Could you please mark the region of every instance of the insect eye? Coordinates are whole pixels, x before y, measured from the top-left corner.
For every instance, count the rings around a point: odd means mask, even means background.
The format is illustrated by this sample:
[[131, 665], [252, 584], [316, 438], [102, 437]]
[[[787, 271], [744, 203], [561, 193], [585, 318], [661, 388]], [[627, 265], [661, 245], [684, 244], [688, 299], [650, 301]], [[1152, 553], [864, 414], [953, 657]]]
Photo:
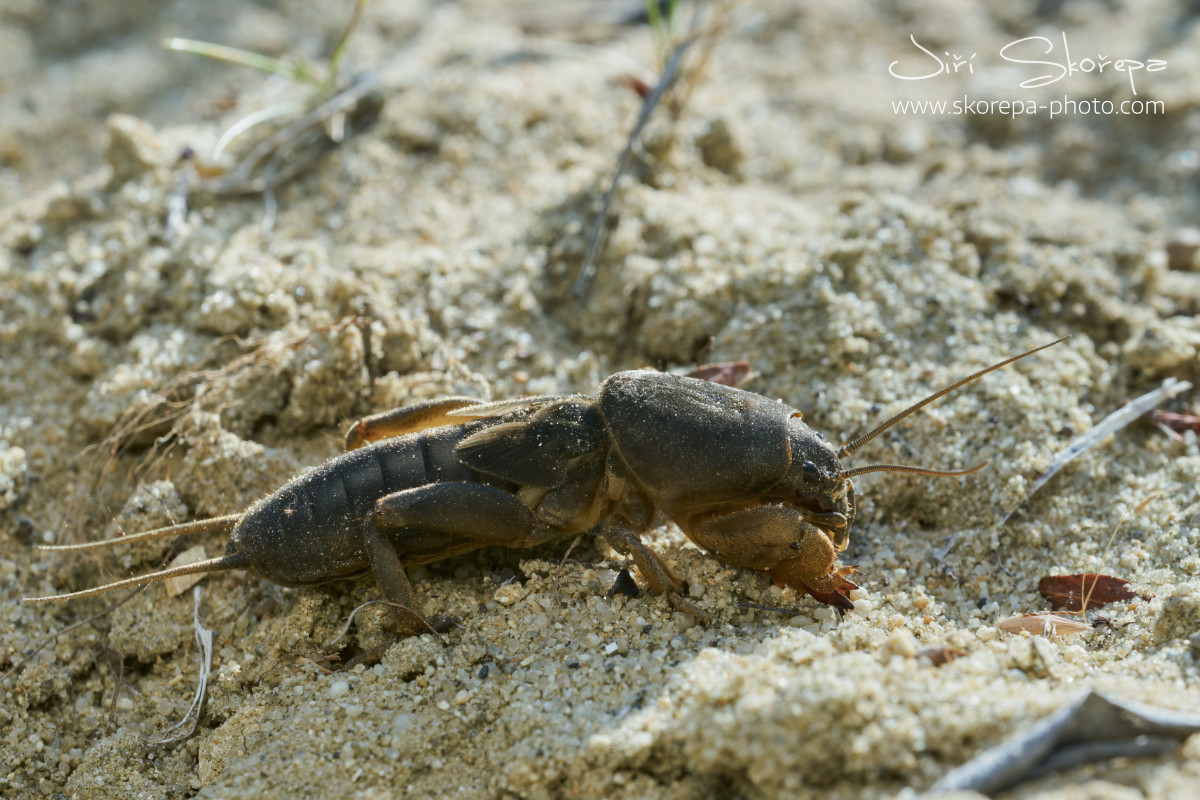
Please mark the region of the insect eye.
[[808, 481], [816, 482], [820, 479], [821, 475], [820, 471], [816, 465], [810, 461], [804, 461], [801, 466], [802, 471], [804, 478]]

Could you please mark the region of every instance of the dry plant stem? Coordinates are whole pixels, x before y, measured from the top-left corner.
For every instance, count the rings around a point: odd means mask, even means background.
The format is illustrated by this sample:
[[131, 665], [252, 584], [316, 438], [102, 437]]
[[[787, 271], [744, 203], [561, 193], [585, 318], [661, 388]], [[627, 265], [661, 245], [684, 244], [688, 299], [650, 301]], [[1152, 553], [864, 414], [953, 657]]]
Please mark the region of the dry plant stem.
[[116, 663], [114, 670], [116, 680], [110, 706], [106, 735], [110, 735], [116, 726], [117, 704], [120, 691], [123, 684], [123, 677], [125, 665], [122, 655], [116, 650], [110, 647], [104, 648], [115, 657]]
[[[232, 341], [247, 350], [217, 369], [193, 370], [176, 376], [154, 392], [154, 401], [131, 409], [116, 424], [112, 433], [99, 443], [85, 448], [80, 457], [99, 451], [108, 451], [103, 464], [82, 471], [96, 476], [87, 490], [80, 493], [73, 515], [75, 521], [73, 529], [77, 536], [82, 524], [82, 509], [87, 497], [95, 495], [106, 477], [114, 471], [117, 460], [132, 447], [133, 437], [139, 432], [181, 419], [198, 407], [215, 384], [219, 389], [223, 381], [230, 380], [243, 369], [255, 365], [269, 353], [297, 349], [315, 335], [341, 329], [343, 325], [359, 325], [358, 317], [320, 326], [306, 333], [274, 340], [270, 337], [255, 341], [245, 342], [235, 337], [226, 337], [221, 340], [224, 344]], [[155, 442], [150, 455], [130, 476], [128, 482], [134, 485], [148, 472], [155, 459], [166, 455], [161, 443], [169, 439], [166, 449], [174, 446], [175, 440], [169, 434]]]
[[[703, 81], [704, 74], [710, 62], [721, 32], [727, 30], [730, 13], [739, 0], [728, 0], [716, 4], [716, 9], [713, 14], [713, 19], [696, 38], [703, 38], [704, 43], [693, 66], [687, 73], [685, 82], [678, 96], [672, 104], [672, 113], [677, 117], [688, 104], [694, 91]], [[692, 25], [697, 26], [699, 18]]]
[[339, 635], [329, 642], [329, 647], [334, 645], [347, 635], [352, 624], [355, 616], [360, 610], [373, 605], [381, 604], [400, 609], [419, 619], [432, 634], [440, 640], [444, 639], [442, 635], [426, 621], [423, 615], [417, 611], [407, 606], [385, 600], [375, 600], [362, 603], [353, 610]]
[[558, 566], [555, 576], [553, 596], [555, 604], [561, 606], [560, 591], [560, 587], [562, 571], [570, 554], [582, 539], [583, 534], [579, 534], [572, 542], [564, 554]]
[[1200, 730], [1200, 717], [1107, 696], [1088, 690], [1073, 701], [949, 772], [930, 788], [930, 793], [955, 792], [994, 794], [1051, 771], [1059, 771], [1102, 758], [1156, 755], [1175, 749], [1189, 736]]
[[1056, 456], [1050, 466], [1033, 484], [1022, 500], [1005, 514], [998, 527], [1002, 527], [1015, 512], [1036, 492], [1065, 466], [1076, 458], [1094, 447], [1109, 436], [1115, 434], [1138, 418], [1175, 396], [1191, 388], [1191, 383], [1168, 377], [1160, 387], [1135, 399], [1113, 412], [1095, 426], [1073, 442]]
[[308, 105], [300, 100], [287, 103], [280, 103], [243, 116], [226, 130], [214, 146], [211, 159], [214, 163], [219, 162], [225, 151], [234, 140], [246, 132], [259, 125], [284, 116], [303, 113]]
[[[1116, 410], [1095, 426], [1073, 442], [1056, 456], [1051, 465], [1034, 483], [1021, 500], [1008, 511], [996, 525], [997, 530], [1003, 527], [1006, 523], [1031, 497], [1037, 491], [1065, 466], [1073, 460], [1159, 405], [1191, 388], [1191, 383], [1168, 377], [1159, 388], [1139, 397]], [[939, 564], [958, 542], [962, 533], [956, 532], [947, 541], [945, 545], [934, 552], [934, 558]], [[999, 549], [995, 553], [997, 566], [1007, 574], [1012, 575], [1003, 564]]]
[[782, 613], [793, 617], [797, 612], [794, 610], [746, 601], [740, 601], [736, 603], [737, 607], [742, 608]]
[[[1120, 528], [1131, 514], [1137, 514], [1144, 510], [1148, 505], [1160, 495], [1156, 491], [1137, 503], [1132, 509], [1126, 510], [1114, 528], [1102, 552], [1100, 560], [1102, 564]], [[1097, 574], [1089, 590], [1086, 585], [1086, 577], [1081, 577], [1081, 591], [1083, 595], [1082, 609], [1078, 613], [1086, 617], [1086, 613], [1091, 597], [1099, 580], [1099, 575]]]
[[[729, 14], [736, 0], [719, 3], [711, 24], [701, 26], [704, 8], [698, 9], [691, 25], [691, 32], [677, 44], [664, 65], [660, 76], [654, 88], [646, 98], [641, 111], [620, 158], [609, 187], [601, 199], [600, 207], [589, 232], [588, 247], [583, 264], [572, 288], [573, 296], [583, 301], [595, 277], [597, 262], [605, 242], [604, 227], [612, 200], [621, 178], [627, 169], [644, 128], [658, 104], [680, 76], [680, 65], [687, 50], [697, 42], [703, 40], [704, 44], [697, 64], [684, 75], [686, 82], [681, 93], [670, 104], [671, 117], [676, 120], [689, 101], [696, 87], [700, 84], [717, 42], [719, 33], [726, 28]], [[653, 28], [658, 6], [653, 0], [647, 4]]]
[[221, 195], [255, 194], [282, 184], [299, 172], [299, 168], [280, 170], [270, 183], [263, 176], [255, 177], [255, 171], [278, 152], [291, 152], [297, 149], [297, 143], [303, 141], [310, 143], [304, 137], [315, 129], [320, 130], [326, 121], [337, 115], [346, 113], [367, 95], [376, 89], [378, 82], [377, 76], [367, 75], [255, 146], [229, 174], [218, 180], [206, 182], [196, 188]]
[[328, 69], [328, 74], [326, 80], [326, 88], [331, 91], [336, 84], [340, 69], [347, 53], [349, 41], [362, 19], [371, 0], [357, 0], [351, 16], [331, 54]]
[[80, 621], [76, 622], [45, 638], [29, 653], [23, 658], [14, 664], [0, 679], [0, 686], [13, 674], [49, 644], [55, 641], [62, 635], [82, 626], [90, 623], [110, 613], [127, 602], [148, 587], [144, 585], [131, 592], [124, 598], [112, 604], [101, 611]]
[[[160, 738], [147, 742], [152, 745], [163, 745], [189, 738], [196, 730], [201, 714], [212, 664], [213, 640], [212, 631], [203, 627], [200, 622], [199, 613], [201, 597], [201, 588], [197, 585], [194, 589], [194, 631], [200, 654], [200, 667], [197, 690], [192, 705], [181, 720], [162, 734]], [[194, 713], [192, 725], [188, 732], [169, 738], [165, 738], [168, 734], [184, 725]]]
[[601, 198], [600, 207], [589, 232], [589, 243], [583, 264], [572, 288], [573, 295], [580, 300], [584, 299], [594, 279], [597, 268], [596, 262], [604, 243], [604, 228], [610, 205], [621, 178], [628, 169], [635, 148], [646, 125], [655, 109], [676, 78], [683, 57], [688, 49], [696, 41], [695, 37], [688, 37], [677, 45], [654, 88], [646, 98], [620, 158], [609, 187]]

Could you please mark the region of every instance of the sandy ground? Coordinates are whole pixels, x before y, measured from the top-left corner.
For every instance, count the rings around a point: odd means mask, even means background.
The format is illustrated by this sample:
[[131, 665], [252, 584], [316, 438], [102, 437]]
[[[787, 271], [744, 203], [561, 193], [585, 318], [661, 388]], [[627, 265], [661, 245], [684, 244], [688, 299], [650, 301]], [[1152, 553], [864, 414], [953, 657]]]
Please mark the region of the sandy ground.
[[[901, 462], [949, 469], [991, 463], [965, 480], [881, 474], [858, 479], [859, 510], [846, 560], [861, 569], [855, 610], [841, 618], [830, 608], [708, 557], [668, 526], [646, 536], [714, 621], [705, 627], [654, 597], [605, 596], [621, 564], [602, 544], [558, 542], [533, 551], [486, 551], [411, 570], [426, 615], [456, 615], [459, 627], [396, 644], [377, 666], [327, 674], [324, 655], [352, 655], [385, 640], [379, 607], [362, 610], [346, 637], [332, 644], [355, 605], [379, 596], [371, 581], [291, 591], [232, 572], [200, 583], [199, 619], [214, 637], [210, 689], [195, 736], [163, 747], [146, 744], [185, 715], [199, 676], [191, 591], [169, 598], [160, 584], [52, 642], [0, 685], [0, 796], [13, 798], [760, 797], [876, 798], [919, 793], [952, 768], [1091, 688], [1200, 714], [1196, 640], [1200, 624], [1200, 448], [1138, 422], [1066, 468], [1001, 529], [996, 524], [1062, 448], [1121, 404], [1170, 378], [1200, 379], [1200, 273], [1175, 231], [1199, 215], [1200, 27], [1186, 2], [1108, 3], [741, 3], [676, 126], [656, 117], [634, 169], [618, 190], [599, 276], [584, 306], [569, 298], [595, 204], [640, 107], [625, 78], [655, 64], [646, 29], [612, 27], [610, 7], [375, 1], [357, 35], [346, 69], [380, 75], [379, 120], [282, 188], [271, 232], [262, 198], [193, 193], [179, 216], [183, 148], [205, 155], [229, 124], [297, 89], [249, 70], [158, 50], [159, 36], [181, 35], [319, 59], [347, 16], [346, 2], [86, 3], [69, 8], [14, 0], [0, 5], [0, 667], [7, 671], [49, 635], [98, 612], [115, 596], [63, 606], [22, 606], [18, 598], [94, 585], [155, 568], [173, 543], [115, 550], [108, 558], [50, 556], [32, 545], [90, 540], [238, 510], [338, 451], [344, 428], [363, 414], [436, 396], [587, 392], [617, 369], [748, 358], [757, 373], [749, 389], [792, 404], [833, 441], [847, 441], [929, 391], [996, 360], [1068, 333], [1071, 341], [962, 390], [871, 443], [851, 463]], [[1127, 73], [1076, 75], [1038, 91], [1014, 88], [1032, 73], [998, 58], [1004, 44], [1037, 33], [1059, 42], [1066, 31], [1074, 57], [1164, 58], [1167, 69], [1137, 76], [1138, 99], [1163, 101], [1163, 115], [897, 116], [892, 99], [1129, 99]], [[996, 621], [1046, 607], [1035, 589], [1040, 576], [1088, 570], [1119, 574], [1147, 597], [1104, 609], [1107, 623], [1073, 638], [1010, 636]], [[1200, 740], [1167, 757], [1086, 767], [1024, 787], [1022, 797], [1181, 798], [1200, 781]], [[975, 53], [972, 71], [902, 82], [886, 70], [928, 71], [909, 34], [938, 52]], [[1105, 546], [1122, 513], [1154, 493], [1156, 498]], [[966, 656], [939, 668], [921, 650], [954, 647]], [[958, 545], [939, 563], [933, 553], [957, 533]], [[220, 535], [193, 540], [218, 555]], [[1171, 407], [1196, 410], [1194, 391]]]

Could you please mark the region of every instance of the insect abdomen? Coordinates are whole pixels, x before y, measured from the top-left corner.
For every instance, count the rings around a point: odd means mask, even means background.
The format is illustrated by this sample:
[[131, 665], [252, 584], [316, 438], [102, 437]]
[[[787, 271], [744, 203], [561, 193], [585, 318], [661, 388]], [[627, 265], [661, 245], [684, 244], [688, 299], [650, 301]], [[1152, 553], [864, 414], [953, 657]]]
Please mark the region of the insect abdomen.
[[258, 502], [246, 514], [231, 536], [231, 547], [251, 556], [256, 574], [273, 582], [293, 586], [321, 583], [361, 574], [367, 570], [370, 564], [359, 540], [378, 499], [397, 491], [442, 481], [477, 480], [475, 473], [454, 461], [453, 449], [464, 433], [458, 426], [383, 441], [333, 458]]

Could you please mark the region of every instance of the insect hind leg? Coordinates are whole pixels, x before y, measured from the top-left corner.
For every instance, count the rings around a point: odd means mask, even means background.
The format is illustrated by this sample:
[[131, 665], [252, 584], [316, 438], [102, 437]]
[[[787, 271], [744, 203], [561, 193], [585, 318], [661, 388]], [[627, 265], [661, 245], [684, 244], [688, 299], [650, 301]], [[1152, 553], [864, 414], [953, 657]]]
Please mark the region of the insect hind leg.
[[[374, 511], [364, 522], [361, 538], [370, 566], [401, 636], [412, 636], [432, 629], [424, 617], [393, 537], [403, 542], [405, 530], [436, 531], [439, 537], [450, 541], [457, 537], [476, 539], [481, 547], [489, 544], [519, 546], [529, 544], [535, 523], [532, 512], [511, 495], [488, 486], [466, 482], [446, 482], [433, 484], [393, 493], [377, 501]], [[372, 663], [379, 660], [389, 644], [357, 656], [351, 663]], [[416, 561], [422, 564], [427, 558]]]

